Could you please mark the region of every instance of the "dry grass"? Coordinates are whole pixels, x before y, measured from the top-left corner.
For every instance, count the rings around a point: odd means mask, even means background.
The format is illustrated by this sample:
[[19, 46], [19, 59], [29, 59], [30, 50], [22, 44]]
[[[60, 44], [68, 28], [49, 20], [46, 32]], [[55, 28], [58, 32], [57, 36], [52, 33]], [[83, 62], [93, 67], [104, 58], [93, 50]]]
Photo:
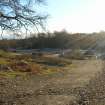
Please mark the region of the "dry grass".
[[24, 76], [24, 77], [28, 74], [26, 73], [20, 72], [18, 71], [6, 72], [1, 71], [0, 73], [0, 77], [10, 78], [14, 78], [20, 76]]
[[66, 58], [72, 59], [83, 60], [85, 59], [85, 57], [81, 52], [81, 51], [77, 49], [78, 50], [73, 50], [72, 52], [68, 53], [65, 55], [63, 56]]
[[36, 63], [44, 64], [50, 66], [64, 66], [72, 63], [71, 60], [66, 59], [62, 58], [57, 58], [53, 57], [55, 58], [51, 57], [40, 57], [42, 58], [38, 58], [34, 60]]
[[53, 74], [57, 72], [60, 72], [64, 67], [72, 64], [71, 60], [69, 60], [62, 58], [45, 57], [36, 57], [32, 55], [27, 54], [25, 55], [20, 55], [8, 52], [0, 51], [0, 56], [1, 56], [0, 60], [0, 64], [4, 67], [9, 68], [12, 70], [10, 71], [6, 70], [6, 73], [2, 73], [4, 72], [3, 68], [1, 71], [1, 75], [4, 76], [8, 76], [8, 72], [10, 72], [11, 75], [11, 71], [14, 72], [20, 72], [29, 73], [29, 72], [34, 74], [45, 75], [49, 75]]
[[[15, 57], [15, 58], [7, 57], [9, 58], [2, 57], [1, 62], [1, 64], [5, 64], [11, 67], [13, 71], [5, 71], [7, 72], [1, 71], [0, 73], [0, 79], [2, 79], [3, 81], [0, 82], [0, 90], [4, 90], [0, 92], [1, 96], [0, 97], [6, 96], [0, 100], [4, 99], [2, 100], [5, 102], [10, 102], [10, 100], [18, 102], [16, 104], [21, 101], [25, 105], [32, 105], [29, 103], [36, 104], [40, 105], [39, 104], [51, 105], [47, 103], [54, 102], [52, 105], [58, 105], [58, 101], [62, 105], [105, 105], [105, 99], [104, 101], [105, 91], [105, 73], [104, 69], [102, 73], [97, 72], [101, 71], [100, 65], [101, 67], [100, 61], [93, 60], [73, 60], [71, 63], [71, 60], [55, 58], [51, 58], [47, 57], [48, 58], [40, 57], [41, 58], [36, 57], [32, 58], [33, 57], [24, 56], [22, 57], [18, 55], [20, 58]], [[37, 97], [36, 96], [35, 92], [36, 92], [41, 89], [46, 93], [48, 93], [47, 95], [41, 95]], [[55, 75], [55, 73], [57, 74], [63, 70], [67, 70], [67, 74]], [[3, 77], [7, 78], [7, 81], [7, 82], [4, 83], [4, 80], [1, 77]], [[50, 94], [51, 92], [57, 94], [54, 92], [58, 92], [57, 95]], [[22, 76], [26, 79], [19, 78], [15, 78], [19, 76], [19, 77]], [[35, 74], [39, 76], [31, 75], [27, 75], [30, 74]], [[18, 96], [18, 98], [14, 98], [14, 96]], [[99, 74], [96, 76], [94, 75], [97, 73]], [[61, 95], [58, 94], [60, 91]], [[9, 79], [11, 81], [9, 82], [8, 82]], [[21, 93], [19, 96], [19, 92]], [[45, 75], [42, 77], [40, 76]], [[5, 85], [1, 85], [4, 84], [6, 84]], [[58, 65], [61, 64], [63, 65]], [[54, 74], [53, 76], [51, 75]], [[45, 76], [48, 75], [50, 76]], [[50, 77], [52, 78], [47, 78]], [[5, 93], [3, 92], [6, 91]], [[26, 101], [27, 98], [27, 103]]]

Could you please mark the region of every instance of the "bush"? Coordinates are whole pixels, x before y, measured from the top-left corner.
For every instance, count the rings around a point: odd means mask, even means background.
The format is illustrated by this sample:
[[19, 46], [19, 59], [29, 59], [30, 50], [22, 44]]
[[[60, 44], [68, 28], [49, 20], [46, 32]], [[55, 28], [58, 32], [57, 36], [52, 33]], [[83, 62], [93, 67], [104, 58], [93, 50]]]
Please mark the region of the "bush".
[[69, 60], [62, 58], [57, 58], [53, 57], [55, 58], [51, 57], [42, 57], [38, 59], [37, 58], [35, 62], [39, 63], [40, 64], [44, 64], [50, 66], [64, 66], [68, 64], [71, 64], [72, 63], [71, 60]]
[[79, 50], [73, 50], [73, 51], [68, 53], [63, 56], [63, 57], [73, 59], [84, 60], [84, 56], [85, 57], [81, 51]]

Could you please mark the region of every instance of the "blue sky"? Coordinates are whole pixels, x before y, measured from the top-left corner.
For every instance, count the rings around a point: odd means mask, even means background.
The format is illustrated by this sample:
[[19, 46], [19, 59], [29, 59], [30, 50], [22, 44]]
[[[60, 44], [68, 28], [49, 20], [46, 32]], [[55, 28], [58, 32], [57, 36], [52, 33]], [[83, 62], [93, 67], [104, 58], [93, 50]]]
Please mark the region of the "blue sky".
[[105, 0], [55, 0], [47, 0], [47, 5], [46, 10], [50, 15], [48, 19], [47, 25], [47, 29], [52, 32], [52, 31], [57, 30], [59, 31], [65, 29], [70, 32], [88, 32], [86, 33], [97, 32], [103, 30], [105, 30]]

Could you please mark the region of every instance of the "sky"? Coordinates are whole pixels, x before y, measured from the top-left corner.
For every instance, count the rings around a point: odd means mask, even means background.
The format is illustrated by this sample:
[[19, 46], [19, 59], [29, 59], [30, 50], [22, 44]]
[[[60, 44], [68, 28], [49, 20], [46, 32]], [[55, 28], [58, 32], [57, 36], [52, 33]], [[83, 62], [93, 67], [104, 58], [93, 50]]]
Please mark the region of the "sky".
[[77, 32], [86, 33], [98, 32], [104, 30], [105, 30], [105, 0], [55, 0], [47, 0], [47, 5], [46, 9], [49, 15], [49, 17], [47, 21], [47, 27], [48, 31], [52, 32], [55, 31], [67, 30], [68, 32], [77, 33]]

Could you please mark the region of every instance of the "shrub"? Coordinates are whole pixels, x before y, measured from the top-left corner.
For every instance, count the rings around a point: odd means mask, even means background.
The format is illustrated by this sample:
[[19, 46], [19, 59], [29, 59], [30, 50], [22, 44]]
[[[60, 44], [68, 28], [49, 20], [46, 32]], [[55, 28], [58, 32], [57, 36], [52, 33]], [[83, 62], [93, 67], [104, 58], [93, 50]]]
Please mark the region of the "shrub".
[[64, 57], [65, 58], [74, 59], [83, 60], [84, 58], [84, 57], [83, 53], [79, 50], [75, 50], [73, 51], [72, 51], [68, 53], [64, 54], [63, 58]]
[[35, 62], [39, 63], [40, 64], [44, 64], [50, 66], [64, 66], [68, 64], [71, 64], [72, 63], [71, 60], [69, 60], [62, 58], [57, 58], [53, 57], [55, 58], [51, 57], [42, 57], [38, 59], [37, 58]]

